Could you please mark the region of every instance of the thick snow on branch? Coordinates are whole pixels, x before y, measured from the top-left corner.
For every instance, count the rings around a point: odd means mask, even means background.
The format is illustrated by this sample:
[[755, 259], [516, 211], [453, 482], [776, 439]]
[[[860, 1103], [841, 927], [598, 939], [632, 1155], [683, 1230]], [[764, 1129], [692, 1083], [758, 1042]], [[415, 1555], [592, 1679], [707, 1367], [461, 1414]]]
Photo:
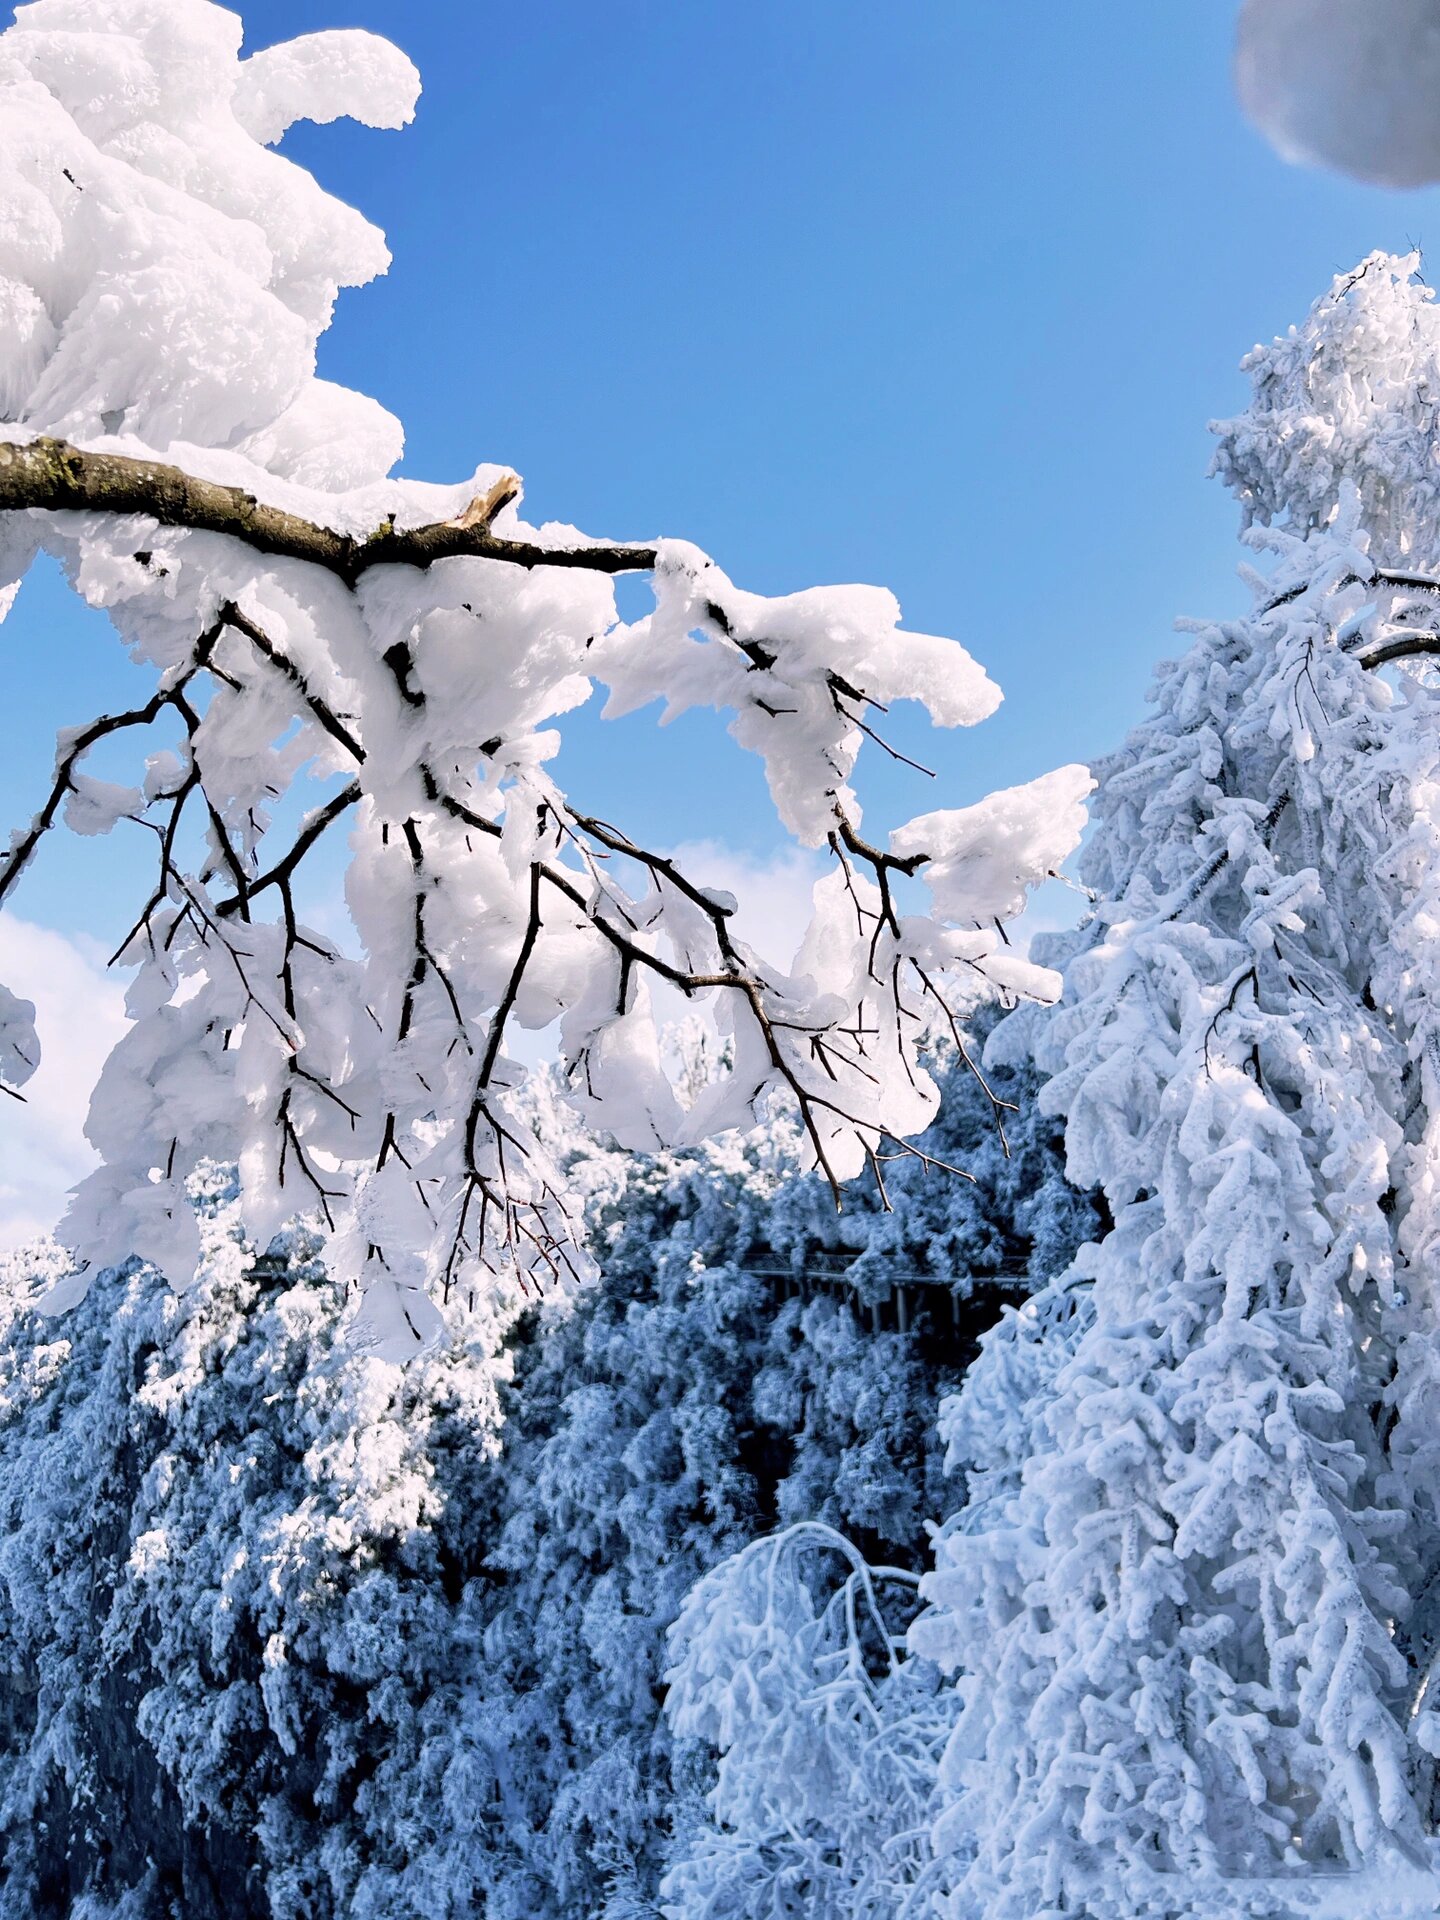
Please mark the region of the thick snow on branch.
[[421, 80], [412, 63], [391, 44], [368, 32], [352, 30], [310, 34], [253, 55], [242, 64], [235, 99], [236, 118], [255, 139], [272, 146], [297, 120], [323, 124], [348, 116], [372, 127], [399, 128], [412, 120]]
[[929, 1674], [901, 1663], [904, 1624], [914, 1609], [915, 1576], [902, 1569], [870, 1567], [847, 1538], [825, 1524], [805, 1521], [750, 1546], [698, 1582], [668, 1637], [673, 1662], [665, 1711], [677, 1736], [707, 1742], [721, 1754], [709, 1805], [715, 1826], [700, 1827], [661, 1887], [667, 1913], [757, 1915], [801, 1911], [830, 1920], [861, 1914], [899, 1914], [925, 1860], [925, 1817], [946, 1728], [946, 1702], [937, 1699]]
[[0, 1089], [13, 1095], [33, 1074], [38, 1064], [39, 1046], [34, 1024], [35, 1010], [34, 1003], [20, 999], [0, 984]]
[[[142, 1256], [183, 1286], [199, 1258], [186, 1178], [206, 1158], [239, 1165], [246, 1230], [262, 1244], [297, 1213], [319, 1220], [333, 1269], [362, 1292], [353, 1337], [383, 1356], [404, 1356], [436, 1338], [445, 1299], [514, 1272], [542, 1284], [579, 1266], [567, 1180], [523, 1117], [514, 1035], [558, 1026], [576, 1111], [625, 1149], [684, 1145], [745, 1124], [776, 1090], [790, 1099], [812, 1159], [836, 1187], [928, 1125], [938, 1098], [915, 1047], [959, 987], [1053, 994], [1057, 979], [1008, 953], [998, 924], [1077, 842], [1084, 770], [869, 840], [853, 778], [893, 699], [918, 700], [946, 727], [982, 721], [1000, 694], [955, 642], [905, 633], [892, 595], [857, 585], [765, 598], [742, 591], [693, 546], [604, 548], [567, 528], [525, 526], [515, 476], [494, 466], [451, 488], [389, 478], [403, 433], [376, 402], [316, 378], [315, 351], [338, 291], [385, 270], [383, 237], [270, 145], [297, 116], [393, 125], [409, 117], [417, 82], [403, 58], [365, 34], [318, 35], [242, 60], [238, 19], [204, 0], [37, 0], [0, 39], [0, 459], [0, 588], [44, 548], [154, 675], [151, 697], [129, 713], [81, 717], [58, 738], [53, 780], [0, 859], [0, 905], [61, 820], [82, 832], [150, 830], [157, 868], [118, 956], [134, 968], [129, 1029], [104, 1069], [87, 1128], [104, 1164], [79, 1190], [62, 1232], [83, 1261]], [[798, 955], [759, 953], [736, 933], [736, 902], [565, 792], [562, 723], [599, 680], [617, 712], [652, 702], [723, 711], [738, 745], [762, 758], [781, 825], [829, 861]], [[657, 988], [709, 1006], [731, 1049], [731, 1071], [692, 1098], [667, 1070], [654, 1012]], [[336, 837], [349, 837], [347, 899], [362, 951], [351, 958], [304, 920], [308, 861]], [[653, 567], [655, 611], [621, 623], [609, 574]], [[99, 781], [86, 759], [130, 742], [131, 779]], [[282, 806], [304, 778], [316, 797], [298, 826]]]

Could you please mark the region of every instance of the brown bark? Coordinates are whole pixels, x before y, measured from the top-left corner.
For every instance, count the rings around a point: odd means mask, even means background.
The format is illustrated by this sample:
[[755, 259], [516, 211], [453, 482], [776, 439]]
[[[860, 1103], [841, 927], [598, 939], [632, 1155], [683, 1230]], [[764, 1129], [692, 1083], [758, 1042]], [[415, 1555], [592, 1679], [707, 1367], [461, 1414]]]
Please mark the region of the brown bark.
[[261, 502], [245, 490], [201, 479], [159, 461], [82, 450], [57, 439], [39, 439], [28, 444], [0, 443], [0, 511], [68, 510], [144, 516], [164, 526], [229, 535], [262, 552], [318, 564], [353, 586], [361, 573], [376, 565], [407, 565], [423, 568], [442, 558], [471, 557], [505, 561], [522, 567], [565, 566], [610, 573], [652, 570], [657, 556], [653, 547], [625, 545], [552, 548], [493, 534], [493, 518], [519, 491], [515, 477], [506, 475], [455, 519], [403, 530], [387, 522], [359, 539]]

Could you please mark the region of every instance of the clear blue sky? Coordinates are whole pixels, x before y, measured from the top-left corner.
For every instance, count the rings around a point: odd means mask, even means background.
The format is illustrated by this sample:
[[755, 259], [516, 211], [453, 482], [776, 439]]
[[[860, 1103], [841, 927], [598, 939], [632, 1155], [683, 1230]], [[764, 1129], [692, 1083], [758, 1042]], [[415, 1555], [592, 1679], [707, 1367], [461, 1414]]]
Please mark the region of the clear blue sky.
[[[527, 512], [627, 538], [669, 532], [699, 541], [745, 586], [777, 592], [824, 580], [878, 580], [896, 589], [910, 625], [963, 638], [1007, 690], [1000, 716], [968, 734], [923, 736], [935, 784], [871, 766], [876, 825], [1104, 751], [1140, 712], [1150, 665], [1172, 649], [1171, 616], [1237, 608], [1233, 508], [1206, 474], [1208, 418], [1242, 404], [1241, 352], [1301, 316], [1332, 274], [1376, 246], [1397, 248], [1440, 232], [1435, 194], [1393, 195], [1285, 167], [1239, 119], [1228, 76], [1234, 5], [1222, 0], [1061, 0], [1026, 10], [995, 0], [749, 0], [495, 6], [484, 0], [259, 0], [245, 11], [252, 47], [326, 25], [363, 25], [391, 35], [414, 57], [426, 81], [417, 124], [402, 134], [298, 128], [286, 147], [387, 229], [396, 261], [386, 282], [344, 297], [321, 370], [376, 394], [408, 424], [408, 471], [453, 479], [494, 458], [527, 476]], [[658, 735], [646, 716], [618, 730], [582, 723], [565, 761], [574, 790], [659, 840], [715, 835], [759, 853], [778, 841], [760, 780], [705, 717]], [[27, 814], [49, 766], [53, 728], [133, 691], [117, 646], [42, 581], [24, 593], [5, 631], [8, 753], [0, 761], [0, 810]], [[22, 914], [65, 929], [122, 930], [128, 852], [116, 841], [57, 847], [16, 901]]]

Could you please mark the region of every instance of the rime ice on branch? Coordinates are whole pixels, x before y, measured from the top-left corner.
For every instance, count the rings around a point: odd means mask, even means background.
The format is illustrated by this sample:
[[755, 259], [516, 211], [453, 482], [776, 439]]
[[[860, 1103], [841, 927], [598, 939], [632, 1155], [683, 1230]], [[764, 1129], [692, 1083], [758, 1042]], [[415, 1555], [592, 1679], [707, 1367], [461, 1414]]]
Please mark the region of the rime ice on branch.
[[[504, 1268], [545, 1279], [577, 1261], [565, 1184], [520, 1118], [512, 1032], [558, 1024], [576, 1108], [626, 1148], [687, 1143], [746, 1122], [769, 1090], [789, 1091], [818, 1166], [839, 1184], [928, 1124], [936, 1099], [914, 1041], [958, 979], [1044, 996], [1055, 981], [1007, 950], [996, 922], [1076, 844], [1084, 769], [870, 840], [850, 779], [892, 700], [919, 700], [947, 727], [983, 720], [1000, 694], [957, 644], [904, 632], [889, 593], [845, 586], [766, 600], [739, 590], [698, 550], [673, 542], [622, 548], [519, 520], [516, 477], [489, 467], [455, 488], [385, 478], [403, 445], [400, 424], [373, 401], [315, 377], [315, 347], [340, 287], [365, 283], [389, 263], [380, 234], [269, 146], [296, 119], [403, 123], [418, 89], [408, 61], [365, 33], [320, 34], [241, 60], [237, 19], [203, 0], [37, 0], [0, 39], [0, 593], [45, 550], [154, 674], [154, 694], [134, 711], [83, 721], [59, 739], [53, 787], [0, 861], [0, 904], [60, 819], [91, 834], [131, 819], [153, 830], [157, 873], [118, 956], [135, 967], [130, 1029], [105, 1068], [88, 1124], [104, 1164], [79, 1190], [62, 1232], [84, 1260], [142, 1255], [183, 1285], [199, 1252], [184, 1180], [207, 1157], [239, 1164], [247, 1231], [261, 1243], [297, 1212], [322, 1219], [332, 1266], [364, 1292], [354, 1337], [397, 1356], [432, 1338], [442, 1298]], [[611, 712], [656, 700], [725, 711], [737, 745], [761, 757], [783, 825], [832, 859], [794, 961], [756, 953], [733, 933], [734, 902], [565, 794], [558, 720], [588, 698], [594, 678], [611, 688]], [[652, 1001], [657, 985], [709, 1003], [733, 1046], [734, 1071], [687, 1109], [662, 1067]], [[348, 899], [364, 958], [349, 958], [302, 919], [304, 865], [325, 838], [349, 835]], [[172, 732], [124, 788], [91, 779], [85, 757], [100, 742], [158, 725]], [[12, 1091], [35, 1052], [25, 1008], [0, 1000], [0, 1066]], [[655, 612], [631, 625], [618, 621], [610, 575], [627, 567], [652, 573]], [[307, 773], [326, 784], [297, 833], [271, 825], [278, 801]]]

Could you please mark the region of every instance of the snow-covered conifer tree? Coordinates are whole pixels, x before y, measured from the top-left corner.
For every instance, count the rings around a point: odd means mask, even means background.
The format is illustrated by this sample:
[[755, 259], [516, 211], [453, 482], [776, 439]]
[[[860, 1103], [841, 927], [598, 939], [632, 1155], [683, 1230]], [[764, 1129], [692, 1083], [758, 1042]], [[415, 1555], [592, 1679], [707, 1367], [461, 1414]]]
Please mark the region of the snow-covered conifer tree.
[[[933, 1119], [937, 1095], [916, 1054], [925, 1022], [960, 980], [1045, 996], [1057, 983], [1005, 946], [999, 925], [1076, 842], [1088, 777], [1080, 767], [868, 838], [851, 775], [889, 702], [917, 700], [945, 727], [982, 721], [1000, 693], [958, 644], [903, 631], [890, 593], [854, 585], [759, 598], [683, 541], [619, 546], [520, 520], [518, 477], [491, 465], [456, 487], [390, 478], [403, 430], [375, 401], [316, 377], [315, 352], [338, 292], [387, 268], [381, 235], [273, 146], [295, 120], [405, 123], [419, 90], [410, 62], [372, 34], [317, 34], [242, 58], [240, 20], [209, 0], [32, 0], [0, 38], [0, 601], [6, 609], [37, 551], [50, 553], [153, 677], [153, 693], [131, 711], [81, 719], [58, 737], [53, 784], [0, 857], [1, 906], [59, 822], [92, 835], [135, 821], [152, 832], [158, 864], [117, 957], [136, 968], [128, 1030], [104, 1070], [87, 1128], [105, 1162], [80, 1188], [61, 1232], [84, 1264], [142, 1257], [184, 1285], [200, 1253], [185, 1182], [202, 1161], [238, 1166], [245, 1230], [259, 1245], [301, 1212], [323, 1222], [328, 1266], [360, 1294], [354, 1337], [400, 1357], [436, 1338], [441, 1304], [517, 1270], [548, 1282], [574, 1261], [575, 1198], [524, 1122], [514, 1031], [558, 1027], [575, 1110], [631, 1151], [692, 1144], [750, 1122], [777, 1088], [794, 1101], [812, 1160], [837, 1186]], [[761, 757], [782, 829], [829, 859], [796, 957], [756, 953], [734, 932], [736, 901], [567, 796], [556, 777], [560, 722], [600, 681], [616, 714], [654, 703], [726, 713], [736, 745]], [[658, 986], [709, 1002], [732, 1043], [729, 1071], [688, 1106], [662, 1067], [652, 996]], [[363, 952], [354, 958], [305, 922], [306, 876], [316, 847], [349, 834], [347, 901]], [[38, 1059], [32, 1007], [0, 988], [0, 1086], [17, 1093]], [[632, 624], [616, 618], [614, 574], [648, 573], [655, 610]], [[86, 764], [93, 749], [144, 742], [130, 785], [97, 779]], [[317, 804], [292, 828], [282, 803], [314, 775]]]
[[[1413, 260], [1376, 256], [1337, 282], [1300, 329], [1251, 355], [1252, 405], [1218, 430], [1217, 468], [1243, 504], [1249, 544], [1274, 556], [1245, 619], [1195, 627], [1189, 652], [1158, 671], [1151, 717], [1104, 766], [1086, 875], [1100, 900], [1068, 959], [1064, 1005], [1050, 1018], [1005, 1024], [990, 1051], [1032, 1038], [1076, 1179], [1105, 1189], [1115, 1224], [1063, 1282], [1085, 1307], [1059, 1318], [1016, 1435], [1029, 1450], [1020, 1466], [985, 1459], [977, 1504], [946, 1529], [913, 1644], [960, 1676], [934, 1837], [951, 1920], [1313, 1913], [1325, 1876], [1350, 1874], [1356, 1912], [1423, 1885], [1430, 1754], [1440, 1722], [1418, 1706], [1433, 1628], [1411, 1603], [1434, 1585], [1435, 1555], [1437, 944], [1440, 703], [1426, 659], [1440, 650], [1440, 499], [1435, 452], [1440, 316]], [[967, 1388], [948, 1424], [962, 1454], [990, 1447]]]

